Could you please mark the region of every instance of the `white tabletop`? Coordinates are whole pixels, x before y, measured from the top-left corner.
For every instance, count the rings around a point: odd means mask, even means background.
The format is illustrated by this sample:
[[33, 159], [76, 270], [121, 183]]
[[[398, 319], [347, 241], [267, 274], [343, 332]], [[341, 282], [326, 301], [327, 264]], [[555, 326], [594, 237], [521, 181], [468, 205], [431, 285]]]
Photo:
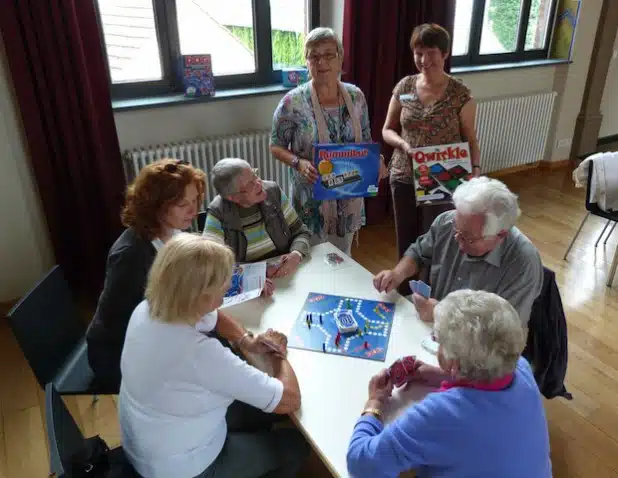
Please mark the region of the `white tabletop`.
[[[386, 360], [382, 362], [289, 348], [288, 358], [296, 373], [300, 386], [302, 401], [301, 409], [293, 417], [299, 427], [334, 476], [347, 477], [346, 452], [353, 428], [367, 399], [367, 385], [372, 376], [401, 356], [415, 355], [427, 363], [437, 364], [436, 357], [421, 347], [421, 341], [431, 334], [431, 327], [420, 321], [412, 303], [395, 292], [380, 295], [373, 287], [371, 273], [329, 243], [312, 247], [311, 257], [303, 261], [298, 271], [289, 279], [276, 280], [276, 290], [272, 299], [255, 299], [225, 310], [254, 332], [261, 332], [270, 327], [288, 335], [309, 292], [323, 293], [347, 297], [394, 302], [396, 307]], [[391, 419], [412, 400], [422, 398], [429, 390], [415, 387], [402, 396], [395, 394], [389, 415]], [[328, 252], [337, 252], [346, 260], [339, 268], [333, 269], [325, 262], [324, 257]]]

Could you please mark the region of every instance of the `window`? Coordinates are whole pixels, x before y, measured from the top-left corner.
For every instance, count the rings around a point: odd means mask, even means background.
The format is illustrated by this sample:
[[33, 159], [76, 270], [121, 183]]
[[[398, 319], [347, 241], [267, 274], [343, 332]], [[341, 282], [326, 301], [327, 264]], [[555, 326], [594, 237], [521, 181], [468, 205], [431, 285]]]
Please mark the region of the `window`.
[[210, 53], [217, 89], [256, 86], [281, 83], [281, 68], [304, 65], [304, 38], [308, 31], [319, 23], [318, 0], [97, 0], [98, 9], [110, 74], [112, 94], [115, 99], [143, 97], [183, 91], [179, 69], [181, 55]]
[[556, 4], [556, 0], [456, 0], [456, 9], [454, 27], [452, 55], [452, 66], [477, 65], [506, 62], [515, 62], [548, 58], [551, 29]]

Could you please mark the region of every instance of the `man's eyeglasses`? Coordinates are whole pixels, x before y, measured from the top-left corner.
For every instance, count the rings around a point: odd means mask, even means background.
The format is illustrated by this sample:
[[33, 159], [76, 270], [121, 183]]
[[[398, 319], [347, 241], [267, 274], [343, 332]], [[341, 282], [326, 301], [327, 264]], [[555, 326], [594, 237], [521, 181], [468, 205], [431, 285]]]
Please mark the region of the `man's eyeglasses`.
[[176, 160], [176, 162], [167, 164], [164, 168], [164, 172], [165, 171], [169, 173], [176, 173], [181, 165], [185, 166], [189, 166], [189, 162], [185, 160]]
[[338, 53], [331, 52], [327, 52], [323, 54], [312, 53], [306, 57], [312, 63], [319, 63], [320, 60], [323, 59], [328, 62], [329, 61], [331, 61], [337, 57], [338, 57]]
[[485, 240], [489, 236], [482, 236], [474, 238], [470, 238], [465, 236], [458, 228], [454, 227], [454, 234], [456, 239], [461, 241], [467, 244], [471, 245], [478, 242]]
[[249, 181], [241, 188], [239, 188], [236, 194], [245, 194], [254, 190], [259, 183], [260, 179], [259, 174], [258, 176], [259, 169], [257, 168], [252, 168], [253, 178]]

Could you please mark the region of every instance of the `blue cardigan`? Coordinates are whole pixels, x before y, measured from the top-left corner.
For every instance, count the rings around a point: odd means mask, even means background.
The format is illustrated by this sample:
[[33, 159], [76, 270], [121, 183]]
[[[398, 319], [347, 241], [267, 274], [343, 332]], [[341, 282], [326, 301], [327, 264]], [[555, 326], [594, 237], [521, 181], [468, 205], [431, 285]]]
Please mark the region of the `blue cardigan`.
[[547, 424], [541, 397], [528, 362], [520, 357], [511, 386], [500, 391], [487, 391], [464, 387], [457, 387], [429, 394], [424, 400], [411, 406], [399, 417], [386, 427], [373, 416], [363, 416], [356, 423], [347, 454], [347, 462], [350, 475], [356, 478], [370, 477], [375, 478], [397, 477], [403, 471], [415, 468], [418, 478], [441, 477], [439, 478], [552, 478]]

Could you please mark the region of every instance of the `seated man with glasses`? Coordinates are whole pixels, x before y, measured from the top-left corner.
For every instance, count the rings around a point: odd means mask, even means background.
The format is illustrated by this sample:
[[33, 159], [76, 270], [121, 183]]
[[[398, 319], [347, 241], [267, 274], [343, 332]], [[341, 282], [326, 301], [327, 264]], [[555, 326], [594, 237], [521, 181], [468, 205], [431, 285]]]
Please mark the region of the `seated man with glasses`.
[[[203, 235], [218, 242], [227, 244], [233, 251], [237, 262], [257, 262], [281, 255], [278, 265], [269, 268], [268, 277], [281, 277], [293, 274], [302, 260], [309, 252], [309, 244], [310, 232], [301, 221], [288, 198], [275, 182], [261, 180], [257, 175], [257, 169], [253, 169], [245, 160], [234, 158], [226, 158], [217, 162], [212, 171], [211, 175], [213, 186], [218, 194], [209, 205]], [[267, 296], [272, 292], [272, 283], [268, 281], [266, 289]]]
[[426, 299], [414, 293], [413, 299], [421, 319], [429, 322], [433, 321], [433, 308], [437, 302], [453, 291], [463, 289], [483, 290], [497, 294], [510, 302], [519, 314], [523, 324], [527, 324], [533, 303], [541, 290], [543, 279], [543, 269], [539, 253], [527, 237], [514, 226], [520, 213], [517, 197], [500, 181], [484, 177], [474, 178], [458, 187], [453, 196], [455, 210], [443, 213], [435, 219], [429, 231], [420, 237], [407, 250], [404, 256], [394, 269], [380, 272], [374, 278], [374, 287], [381, 292], [390, 292], [408, 278], [417, 275], [422, 268], [429, 268], [433, 299]]

